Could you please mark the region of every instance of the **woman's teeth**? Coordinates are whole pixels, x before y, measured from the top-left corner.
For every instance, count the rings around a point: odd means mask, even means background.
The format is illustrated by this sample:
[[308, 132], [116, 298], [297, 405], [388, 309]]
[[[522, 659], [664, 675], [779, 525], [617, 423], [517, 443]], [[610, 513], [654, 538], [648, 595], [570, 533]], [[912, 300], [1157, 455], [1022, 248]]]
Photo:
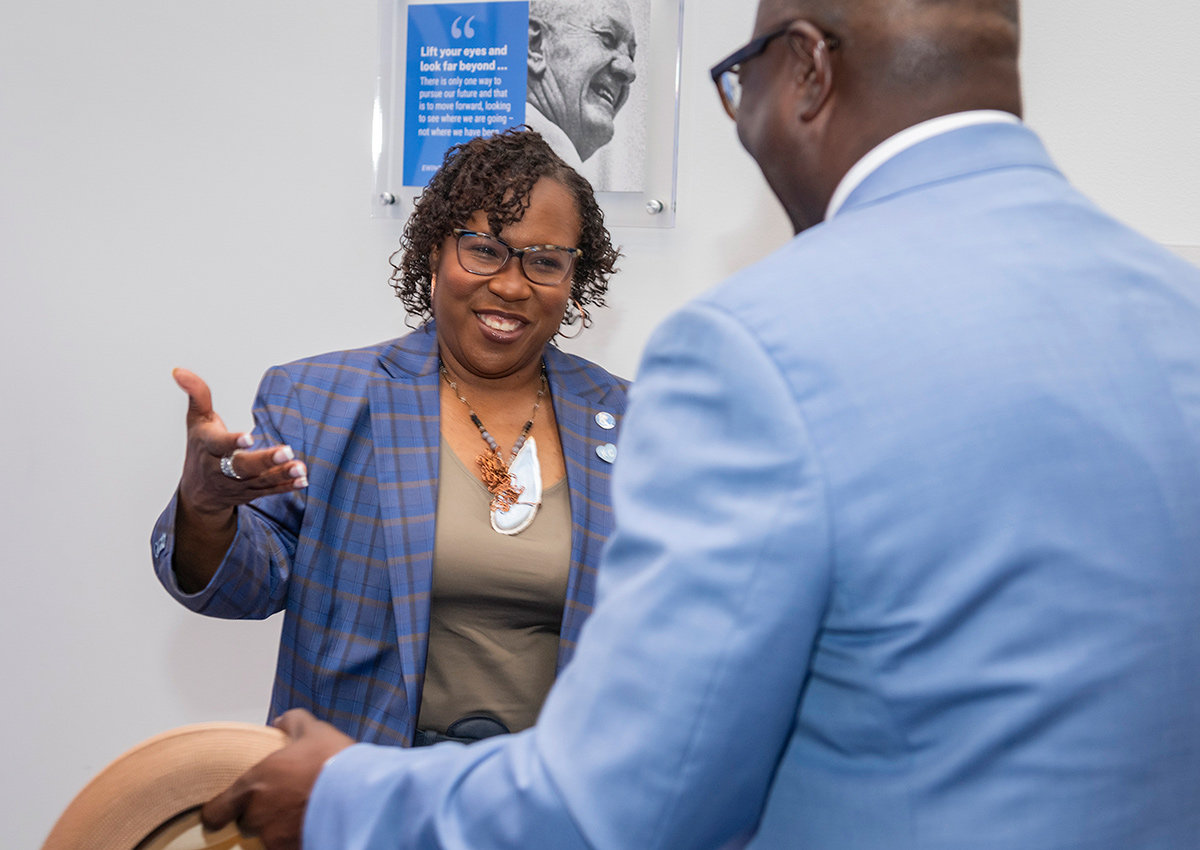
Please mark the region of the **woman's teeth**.
[[492, 315], [482, 315], [480, 318], [487, 327], [500, 331], [508, 332], [516, 330], [520, 326], [520, 322], [515, 320], [500, 317]]

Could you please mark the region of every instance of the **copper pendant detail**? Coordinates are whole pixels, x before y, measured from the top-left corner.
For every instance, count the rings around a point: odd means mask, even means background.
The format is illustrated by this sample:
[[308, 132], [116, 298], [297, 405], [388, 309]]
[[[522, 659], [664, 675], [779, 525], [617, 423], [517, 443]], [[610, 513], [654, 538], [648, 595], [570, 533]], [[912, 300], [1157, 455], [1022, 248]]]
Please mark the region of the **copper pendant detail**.
[[493, 497], [490, 507], [492, 511], [508, 512], [512, 505], [516, 503], [524, 489], [515, 487], [508, 467], [497, 453], [486, 453], [477, 458], [485, 486]]

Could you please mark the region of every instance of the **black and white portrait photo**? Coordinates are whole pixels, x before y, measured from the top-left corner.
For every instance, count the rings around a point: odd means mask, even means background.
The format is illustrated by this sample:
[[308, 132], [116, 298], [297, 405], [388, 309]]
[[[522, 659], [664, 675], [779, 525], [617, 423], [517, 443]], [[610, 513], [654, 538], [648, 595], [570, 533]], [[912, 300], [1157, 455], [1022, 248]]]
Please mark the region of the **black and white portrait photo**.
[[598, 191], [641, 191], [644, 178], [646, 135], [646, 85], [637, 83], [645, 71], [645, 58], [638, 53], [638, 35], [649, 31], [649, 0], [531, 0], [529, 7], [529, 32], [526, 123], [541, 133], [561, 156], [590, 180]]

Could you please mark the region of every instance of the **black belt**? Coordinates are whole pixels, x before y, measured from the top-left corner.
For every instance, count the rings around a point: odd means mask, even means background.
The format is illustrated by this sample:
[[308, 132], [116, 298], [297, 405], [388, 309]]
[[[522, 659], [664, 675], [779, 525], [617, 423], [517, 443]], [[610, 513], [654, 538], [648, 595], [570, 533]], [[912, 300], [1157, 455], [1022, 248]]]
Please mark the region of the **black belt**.
[[508, 734], [509, 730], [504, 724], [492, 717], [484, 715], [472, 715], [461, 718], [450, 725], [444, 733], [431, 730], [417, 730], [414, 736], [413, 747], [427, 746], [446, 741], [469, 743], [502, 734]]

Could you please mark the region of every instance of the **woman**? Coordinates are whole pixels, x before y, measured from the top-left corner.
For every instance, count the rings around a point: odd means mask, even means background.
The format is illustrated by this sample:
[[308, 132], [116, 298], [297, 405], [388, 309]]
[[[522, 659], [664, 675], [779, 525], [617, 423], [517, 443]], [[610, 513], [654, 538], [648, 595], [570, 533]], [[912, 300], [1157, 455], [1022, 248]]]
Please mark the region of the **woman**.
[[628, 384], [597, 366], [550, 345], [560, 327], [588, 323], [583, 304], [601, 304], [616, 257], [590, 186], [531, 131], [511, 131], [454, 147], [420, 198], [403, 234], [393, 284], [410, 314], [426, 321], [408, 336], [368, 348], [327, 354], [269, 370], [259, 388], [253, 435], [228, 432], [211, 408], [208, 388], [193, 374], [177, 369], [176, 380], [190, 396], [186, 463], [178, 492], [156, 525], [152, 542], [157, 574], [169, 592], [190, 609], [220, 618], [259, 618], [286, 611], [270, 716], [302, 706], [359, 740], [406, 745], [449, 738], [470, 739], [531, 726], [555, 674], [569, 660], [580, 628], [593, 603], [596, 564], [612, 523], [607, 485]]

